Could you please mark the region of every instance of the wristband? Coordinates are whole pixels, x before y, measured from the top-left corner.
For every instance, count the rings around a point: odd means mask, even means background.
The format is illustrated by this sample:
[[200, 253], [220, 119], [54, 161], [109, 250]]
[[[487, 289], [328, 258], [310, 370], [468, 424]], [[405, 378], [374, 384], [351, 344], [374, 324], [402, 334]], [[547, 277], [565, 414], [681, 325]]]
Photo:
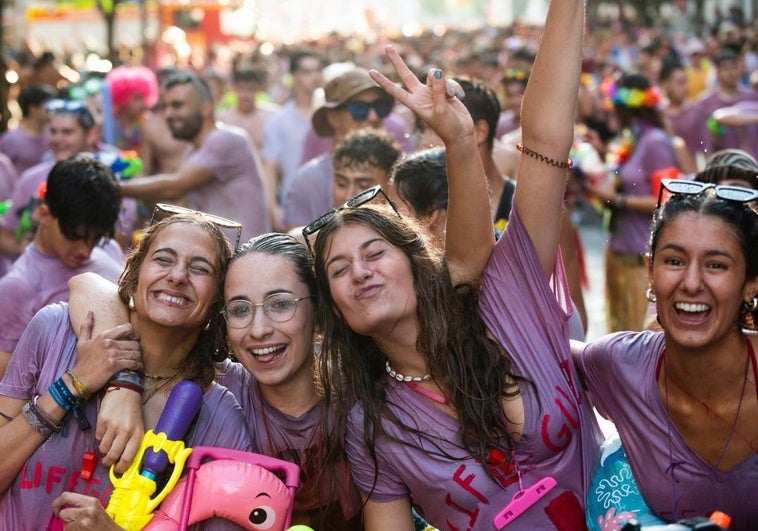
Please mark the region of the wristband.
[[109, 381], [108, 386], [118, 385], [133, 389], [134, 387], [139, 388], [140, 394], [144, 389], [144, 379], [142, 373], [132, 370], [123, 370], [114, 374]]
[[61, 426], [54, 424], [41, 412], [37, 406], [39, 395], [35, 395], [30, 401], [26, 402], [22, 408], [22, 414], [25, 419], [33, 429], [43, 436], [45, 440], [54, 434], [61, 431]]
[[88, 388], [77, 376], [72, 369], [68, 369], [66, 372], [70, 377], [76, 391], [80, 396], [81, 400], [88, 400], [92, 395], [91, 391]]
[[127, 389], [138, 393], [139, 394], [143, 394], [143, 388], [139, 386], [126, 382], [119, 381], [115, 382], [111, 381], [106, 388], [106, 393], [109, 392], [121, 389]]

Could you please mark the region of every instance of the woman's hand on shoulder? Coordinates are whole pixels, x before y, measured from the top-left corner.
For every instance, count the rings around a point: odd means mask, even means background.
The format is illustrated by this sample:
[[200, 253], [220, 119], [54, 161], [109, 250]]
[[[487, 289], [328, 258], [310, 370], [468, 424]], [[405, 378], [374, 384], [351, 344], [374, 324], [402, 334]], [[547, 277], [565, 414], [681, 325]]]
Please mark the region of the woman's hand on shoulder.
[[92, 338], [92, 332], [94, 325], [94, 314], [90, 311], [80, 329], [77, 344], [77, 359], [73, 370], [87, 387], [93, 393], [103, 388], [114, 373], [126, 369], [130, 370], [143, 371], [142, 356], [139, 340], [139, 336], [134, 330], [131, 324], [125, 324], [105, 331]]
[[384, 50], [404, 86], [399, 86], [374, 69], [370, 73], [373, 80], [398, 101], [410, 109], [432, 127], [442, 140], [447, 144], [462, 136], [474, 134], [474, 124], [469, 112], [460, 100], [464, 95], [462, 88], [456, 81], [446, 78], [441, 70], [436, 68], [429, 70], [425, 84], [421, 82], [405, 63], [393, 45], [387, 45]]

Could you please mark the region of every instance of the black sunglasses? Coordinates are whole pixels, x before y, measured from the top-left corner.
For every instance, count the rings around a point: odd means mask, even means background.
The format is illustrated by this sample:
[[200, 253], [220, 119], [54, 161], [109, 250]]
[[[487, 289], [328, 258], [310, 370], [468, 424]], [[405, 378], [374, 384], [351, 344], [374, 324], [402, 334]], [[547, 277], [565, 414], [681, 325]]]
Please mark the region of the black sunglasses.
[[391, 112], [394, 106], [394, 100], [388, 99], [378, 99], [370, 102], [364, 101], [352, 101], [345, 104], [343, 108], [347, 110], [355, 121], [365, 121], [369, 115], [372, 108], [374, 110], [379, 118], [386, 118]]
[[[751, 189], [737, 186], [723, 185], [718, 185], [696, 181], [676, 179], [662, 179], [658, 199], [657, 208], [659, 208], [669, 200], [672, 196], [679, 195], [698, 195], [709, 189], [713, 189], [716, 196], [721, 199], [741, 203], [747, 203], [758, 200], [758, 191]], [[669, 194], [664, 194], [665, 190]]]
[[236, 222], [219, 216], [213, 215], [179, 206], [162, 203], [157, 203], [152, 216], [150, 224], [151, 226], [161, 220], [176, 214], [193, 214], [201, 216], [209, 222], [215, 225], [221, 229], [228, 229], [236, 232], [236, 238], [234, 248], [235, 252], [239, 246], [241, 237], [242, 225]]
[[313, 252], [312, 246], [309, 237], [316, 233], [328, 223], [339, 211], [347, 209], [355, 209], [373, 200], [380, 194], [392, 208], [397, 215], [401, 218], [401, 215], [394, 204], [389, 197], [378, 184], [361, 192], [349, 199], [342, 205], [327, 212], [318, 217], [302, 229], [302, 234], [310, 251]]

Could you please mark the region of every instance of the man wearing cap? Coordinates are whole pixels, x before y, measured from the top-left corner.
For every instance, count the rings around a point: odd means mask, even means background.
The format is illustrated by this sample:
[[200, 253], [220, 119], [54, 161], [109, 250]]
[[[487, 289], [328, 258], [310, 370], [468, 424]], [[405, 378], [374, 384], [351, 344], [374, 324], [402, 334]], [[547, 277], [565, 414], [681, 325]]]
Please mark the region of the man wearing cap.
[[[342, 140], [349, 132], [365, 127], [382, 128], [383, 120], [391, 113], [395, 100], [373, 82], [366, 69], [352, 67], [328, 82], [325, 87], [325, 103], [314, 112], [311, 122], [316, 133], [321, 137], [333, 137], [335, 144]], [[284, 210], [283, 223], [286, 228], [304, 225], [333, 207], [333, 161], [331, 152], [322, 154], [300, 167], [283, 193], [283, 204]]]

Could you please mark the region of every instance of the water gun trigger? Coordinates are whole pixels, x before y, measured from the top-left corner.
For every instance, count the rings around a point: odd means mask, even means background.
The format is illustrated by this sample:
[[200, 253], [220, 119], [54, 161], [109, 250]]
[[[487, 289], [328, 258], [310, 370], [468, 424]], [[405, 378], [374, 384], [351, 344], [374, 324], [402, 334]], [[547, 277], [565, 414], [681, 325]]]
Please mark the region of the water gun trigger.
[[[129, 531], [142, 529], [149, 523], [153, 516], [153, 512], [168, 494], [174, 488], [180, 477], [187, 459], [192, 452], [192, 448], [186, 448], [182, 440], [170, 441], [164, 433], [155, 434], [153, 430], [149, 430], [144, 436], [139, 450], [135, 459], [127, 470], [121, 477], [117, 477], [114, 466], [111, 466], [109, 473], [114, 489], [106, 511], [115, 522]], [[155, 497], [156, 483], [154, 477], [145, 474], [140, 470], [145, 452], [150, 449], [164, 452], [168, 457], [168, 461], [174, 465], [171, 475], [162, 490]]]

